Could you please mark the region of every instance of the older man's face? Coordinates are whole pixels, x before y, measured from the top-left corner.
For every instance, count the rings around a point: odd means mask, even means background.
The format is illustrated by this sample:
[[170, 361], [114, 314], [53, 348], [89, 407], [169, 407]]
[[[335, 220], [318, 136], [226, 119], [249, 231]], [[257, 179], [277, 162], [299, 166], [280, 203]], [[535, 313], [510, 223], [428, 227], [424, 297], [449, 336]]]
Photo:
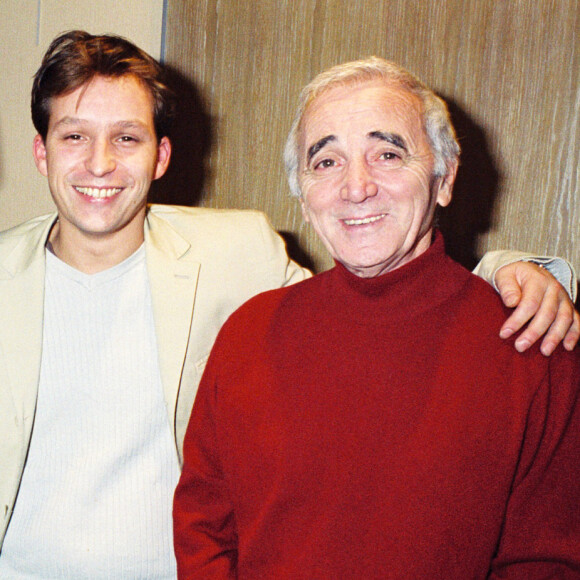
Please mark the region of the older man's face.
[[437, 203], [447, 205], [450, 200], [455, 168], [444, 178], [433, 178], [434, 159], [421, 123], [421, 103], [417, 97], [396, 85], [374, 81], [352, 86], [335, 87], [321, 94], [307, 109], [302, 123], [299, 142], [299, 180], [302, 192], [301, 204], [305, 220], [311, 223], [333, 257], [358, 276], [365, 277], [377, 276], [405, 264], [425, 251], [430, 245], [434, 210]]

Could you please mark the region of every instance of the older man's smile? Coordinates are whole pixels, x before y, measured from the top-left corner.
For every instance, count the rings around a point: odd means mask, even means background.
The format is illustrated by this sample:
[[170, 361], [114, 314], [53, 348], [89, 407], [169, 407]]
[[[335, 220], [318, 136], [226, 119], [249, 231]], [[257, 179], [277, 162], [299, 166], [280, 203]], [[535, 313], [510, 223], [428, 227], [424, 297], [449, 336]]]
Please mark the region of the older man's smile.
[[353, 226], [364, 225], [376, 222], [383, 219], [388, 214], [385, 213], [377, 215], [360, 218], [349, 218], [341, 220], [348, 226]]

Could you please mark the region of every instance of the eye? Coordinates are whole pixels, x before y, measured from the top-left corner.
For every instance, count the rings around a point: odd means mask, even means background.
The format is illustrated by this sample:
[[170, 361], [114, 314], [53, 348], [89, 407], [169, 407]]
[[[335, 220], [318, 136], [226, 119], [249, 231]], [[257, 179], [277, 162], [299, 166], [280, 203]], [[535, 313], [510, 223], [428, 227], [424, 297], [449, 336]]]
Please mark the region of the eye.
[[317, 162], [314, 166], [314, 170], [323, 169], [324, 169], [336, 166], [336, 162], [334, 160], [330, 159], [322, 159], [321, 161]]
[[65, 136], [65, 140], [76, 141], [80, 141], [82, 138], [83, 137], [79, 134], [74, 133]]
[[402, 154], [398, 152], [391, 150], [386, 151], [379, 152], [379, 153], [376, 159], [380, 166], [386, 169], [397, 169], [401, 167], [404, 162]]
[[122, 143], [131, 143], [136, 142], [139, 140], [133, 136], [128, 135], [124, 135], [120, 137], [119, 140]]

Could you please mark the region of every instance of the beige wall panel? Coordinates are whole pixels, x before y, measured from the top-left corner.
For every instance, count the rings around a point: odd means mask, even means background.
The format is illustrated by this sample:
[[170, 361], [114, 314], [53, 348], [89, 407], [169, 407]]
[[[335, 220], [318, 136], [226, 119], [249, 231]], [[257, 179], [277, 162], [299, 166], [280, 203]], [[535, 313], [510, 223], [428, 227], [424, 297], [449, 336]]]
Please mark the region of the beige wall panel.
[[[577, 33], [580, 15], [578, 0], [382, 0], [323, 0], [271, 1], [168, 0], [166, 61], [197, 86], [211, 120], [213, 143], [202, 193], [192, 188], [180, 198], [212, 207], [257, 207], [267, 212], [278, 229], [293, 233], [319, 270], [332, 264], [323, 249], [303, 223], [295, 200], [289, 198], [280, 158], [298, 91], [314, 74], [337, 62], [376, 54], [395, 60], [419, 75], [448, 100], [465, 154], [453, 206], [441, 219], [454, 254], [467, 264], [487, 248], [511, 247], [543, 253], [556, 253], [569, 257], [580, 271], [580, 201], [578, 193], [579, 62]], [[176, 172], [188, 176], [187, 160], [197, 136], [181, 134], [176, 147], [189, 153], [176, 163]], [[198, 177], [189, 181], [201, 187]]]
[[40, 51], [37, 45], [37, 0], [2, 0], [0, 7], [0, 49], [2, 57], [0, 80], [0, 172], [0, 230], [9, 227], [34, 215], [50, 211], [53, 206], [45, 182], [37, 172], [32, 159], [32, 141], [34, 132], [30, 118], [30, 95], [31, 79], [40, 57]]
[[120, 34], [131, 39], [157, 59], [160, 57], [163, 7], [163, 0], [95, 0], [91, 1], [75, 0], [41, 0], [39, 31], [39, 44], [45, 48], [57, 34], [70, 29], [82, 28], [94, 34], [109, 33]]
[[0, 52], [2, 56], [0, 80], [0, 195], [0, 230], [13, 226], [33, 216], [52, 211], [54, 207], [44, 178], [39, 175], [34, 165], [31, 151], [34, 131], [30, 117], [30, 92], [33, 76], [50, 41], [60, 32], [74, 28], [82, 28], [94, 33], [111, 32], [129, 37], [157, 58], [160, 54], [163, 13], [163, 0], [128, 0], [121, 2], [117, 0], [0, 0]]

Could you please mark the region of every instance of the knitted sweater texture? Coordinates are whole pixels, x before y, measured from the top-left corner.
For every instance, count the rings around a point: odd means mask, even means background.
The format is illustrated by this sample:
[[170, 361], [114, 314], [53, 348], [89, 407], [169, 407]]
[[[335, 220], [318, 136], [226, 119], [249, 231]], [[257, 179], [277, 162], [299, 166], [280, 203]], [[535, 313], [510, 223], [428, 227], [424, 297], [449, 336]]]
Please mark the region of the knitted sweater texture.
[[428, 251], [409, 264], [375, 279], [357, 278], [340, 265], [301, 284], [257, 296], [232, 315], [218, 337], [196, 400], [185, 443], [185, 465], [175, 498], [175, 542], [180, 578], [367, 579], [580, 578], [580, 463], [579, 459], [580, 409], [577, 402], [580, 377], [580, 355], [559, 350], [547, 359], [536, 349], [520, 354], [497, 334], [507, 314], [494, 290], [446, 257], [440, 235]]

